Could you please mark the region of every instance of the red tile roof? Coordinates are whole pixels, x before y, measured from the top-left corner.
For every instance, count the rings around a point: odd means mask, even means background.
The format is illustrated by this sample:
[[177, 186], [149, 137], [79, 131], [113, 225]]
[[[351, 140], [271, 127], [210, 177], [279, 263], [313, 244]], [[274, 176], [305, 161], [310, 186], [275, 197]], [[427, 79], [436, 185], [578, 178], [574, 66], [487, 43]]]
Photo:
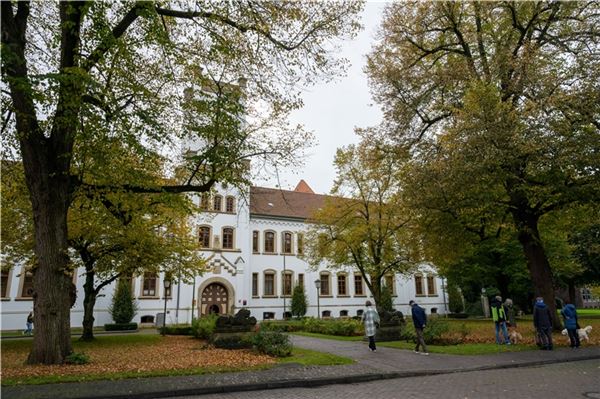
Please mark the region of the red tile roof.
[[312, 217], [312, 213], [321, 207], [329, 196], [325, 195], [316, 194], [306, 185], [311, 192], [297, 191], [293, 191], [278, 189], [258, 187], [251, 187], [250, 192], [250, 211], [251, 215], [256, 215], [276, 217], [286, 217], [306, 219]]
[[294, 191], [297, 192], [309, 193], [314, 194], [314, 192], [310, 187], [305, 181], [306, 180], [301, 179]]

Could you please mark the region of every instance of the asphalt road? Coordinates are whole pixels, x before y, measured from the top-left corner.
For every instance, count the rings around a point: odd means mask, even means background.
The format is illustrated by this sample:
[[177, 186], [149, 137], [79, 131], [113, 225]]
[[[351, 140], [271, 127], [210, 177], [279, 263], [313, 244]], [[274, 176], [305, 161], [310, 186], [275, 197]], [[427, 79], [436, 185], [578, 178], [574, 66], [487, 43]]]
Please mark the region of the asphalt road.
[[453, 399], [500, 398], [504, 399], [559, 398], [589, 398], [600, 399], [600, 360], [589, 360], [536, 367], [493, 370], [439, 375], [435, 376], [395, 379], [358, 384], [336, 385], [314, 388], [304, 388], [284, 389], [186, 397], [178, 397], [178, 399], [278, 399], [308, 398], [331, 399], [345, 398], [356, 399], [366, 398], [370, 399], [417, 398]]

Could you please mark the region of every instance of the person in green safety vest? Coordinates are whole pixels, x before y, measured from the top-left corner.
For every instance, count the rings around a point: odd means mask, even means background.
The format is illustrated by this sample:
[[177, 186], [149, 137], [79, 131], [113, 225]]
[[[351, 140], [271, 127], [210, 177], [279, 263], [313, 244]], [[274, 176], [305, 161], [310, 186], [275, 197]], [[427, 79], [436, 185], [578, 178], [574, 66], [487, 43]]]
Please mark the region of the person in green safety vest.
[[495, 324], [495, 328], [496, 344], [502, 344], [500, 337], [500, 331], [501, 329], [504, 338], [504, 342], [507, 346], [511, 344], [508, 333], [506, 323], [507, 318], [506, 314], [506, 310], [503, 305], [501, 296], [496, 296], [491, 303], [491, 312], [493, 320]]

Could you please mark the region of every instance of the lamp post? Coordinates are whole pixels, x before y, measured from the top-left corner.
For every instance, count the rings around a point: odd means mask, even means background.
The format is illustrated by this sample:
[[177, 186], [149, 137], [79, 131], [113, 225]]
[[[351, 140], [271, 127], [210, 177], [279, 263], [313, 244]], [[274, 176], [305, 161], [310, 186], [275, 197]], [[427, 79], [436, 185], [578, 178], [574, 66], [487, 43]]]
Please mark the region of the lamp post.
[[171, 284], [170, 280], [165, 278], [163, 282], [164, 288], [164, 308], [163, 319], [163, 323], [162, 336], [166, 335], [166, 316], [167, 296], [167, 291], [169, 288]]
[[320, 318], [320, 305], [319, 301], [320, 299], [320, 295], [321, 281], [322, 280], [318, 279], [314, 281], [317, 292], [317, 312], [319, 320]]
[[481, 291], [482, 297], [481, 295], [482, 307], [483, 313], [486, 318], [488, 318], [490, 317], [490, 313], [488, 299], [486, 295], [486, 290], [483, 286], [482, 288]]

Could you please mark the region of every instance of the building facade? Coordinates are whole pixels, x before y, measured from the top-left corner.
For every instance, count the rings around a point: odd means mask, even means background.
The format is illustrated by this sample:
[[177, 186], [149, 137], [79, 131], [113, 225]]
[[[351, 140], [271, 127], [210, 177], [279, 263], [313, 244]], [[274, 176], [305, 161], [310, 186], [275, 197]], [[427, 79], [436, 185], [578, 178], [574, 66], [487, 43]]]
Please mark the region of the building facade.
[[[211, 195], [199, 195], [194, 197], [202, 210], [193, 221], [193, 233], [198, 239], [198, 247], [207, 261], [208, 271], [189, 284], [175, 282], [165, 291], [162, 274], [147, 273], [132, 277], [131, 284], [139, 309], [134, 321], [146, 325], [161, 324], [166, 301], [166, 324], [190, 323], [192, 319], [209, 313], [230, 314], [241, 308], [247, 308], [258, 320], [279, 319], [290, 312], [292, 288], [299, 283], [304, 286], [309, 305], [307, 316], [344, 317], [360, 315], [369, 296], [367, 287], [359, 272], [350, 267], [340, 270], [330, 270], [324, 265], [316, 269], [309, 266], [301, 257], [305, 243], [304, 235], [308, 227], [306, 221], [312, 211], [322, 204], [326, 196], [315, 194], [305, 182], [301, 181], [294, 191], [257, 187], [251, 187], [245, 192], [219, 186]], [[430, 313], [447, 313], [447, 299], [441, 280], [432, 266], [424, 264], [412, 276], [388, 275], [383, 283], [392, 289], [394, 308], [406, 314], [409, 310], [408, 302], [413, 298]], [[27, 314], [33, 309], [31, 274], [19, 267], [2, 271], [1, 282], [1, 330], [24, 329]], [[97, 300], [94, 315], [97, 327], [113, 321], [108, 311], [116, 283], [104, 288]], [[81, 267], [74, 276], [78, 297], [71, 314], [71, 326], [81, 326], [83, 318], [83, 295], [84, 271]], [[315, 280], [320, 280], [320, 289], [318, 293]]]

